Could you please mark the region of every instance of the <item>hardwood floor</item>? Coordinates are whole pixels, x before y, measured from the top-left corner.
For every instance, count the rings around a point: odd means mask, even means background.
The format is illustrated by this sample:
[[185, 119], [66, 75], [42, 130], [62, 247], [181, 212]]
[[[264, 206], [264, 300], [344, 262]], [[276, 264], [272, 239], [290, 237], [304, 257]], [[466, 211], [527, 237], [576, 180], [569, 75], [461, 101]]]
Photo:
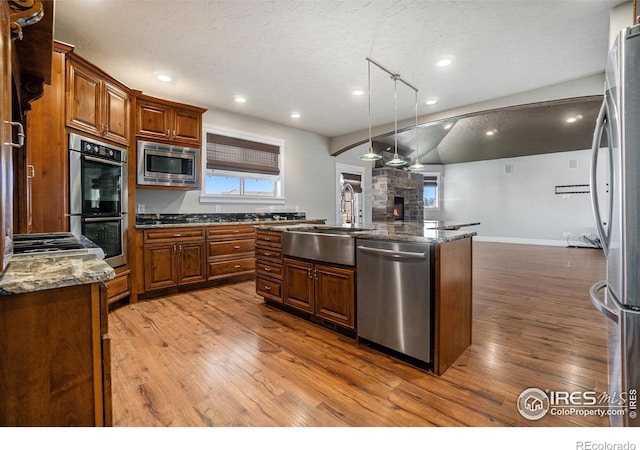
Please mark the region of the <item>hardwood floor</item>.
[[110, 315], [110, 334], [112, 338], [114, 426], [493, 426], [608, 426], [607, 418], [548, 415], [536, 422], [522, 418], [515, 406], [520, 392], [529, 387], [568, 391], [588, 390], [607, 391], [607, 323], [589, 302], [588, 288], [604, 276], [604, 256], [597, 250], [475, 242], [474, 246], [473, 293], [473, 343], [441, 378], [364, 346], [358, 346], [355, 340], [270, 307], [255, 295], [253, 281], [139, 302], [113, 311]]

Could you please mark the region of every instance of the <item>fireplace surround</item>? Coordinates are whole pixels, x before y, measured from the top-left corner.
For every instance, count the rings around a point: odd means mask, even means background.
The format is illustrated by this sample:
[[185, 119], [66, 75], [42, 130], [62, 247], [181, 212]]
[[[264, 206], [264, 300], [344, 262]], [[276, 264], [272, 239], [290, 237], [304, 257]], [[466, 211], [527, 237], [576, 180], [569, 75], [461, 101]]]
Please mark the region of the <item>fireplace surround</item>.
[[[424, 218], [423, 196], [424, 184], [424, 178], [422, 174], [394, 168], [384, 167], [382, 168], [373, 168], [372, 173], [373, 201], [372, 220], [377, 221], [392, 221], [397, 220], [422, 222]], [[394, 217], [394, 210], [398, 216]], [[398, 207], [402, 203], [402, 208]]]

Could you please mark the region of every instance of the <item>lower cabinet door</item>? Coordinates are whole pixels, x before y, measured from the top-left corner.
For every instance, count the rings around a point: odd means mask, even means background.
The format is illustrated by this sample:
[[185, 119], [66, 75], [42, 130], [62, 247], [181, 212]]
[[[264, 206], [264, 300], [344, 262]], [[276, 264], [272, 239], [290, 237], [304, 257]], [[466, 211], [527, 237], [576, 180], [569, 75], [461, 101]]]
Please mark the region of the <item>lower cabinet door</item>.
[[316, 316], [327, 320], [348, 328], [354, 328], [355, 324], [354, 316], [355, 306], [355, 271], [351, 269], [328, 266], [316, 264], [314, 269], [315, 289], [315, 312]]
[[206, 281], [206, 265], [205, 242], [194, 242], [178, 244], [178, 285]]
[[144, 245], [144, 274], [145, 290], [158, 289], [172, 287], [177, 285], [177, 260], [175, 250], [176, 246], [172, 244], [151, 244], [149, 245]]
[[314, 313], [314, 288], [313, 271], [314, 265], [307, 262], [285, 258], [284, 261], [284, 304], [298, 309], [305, 312]]

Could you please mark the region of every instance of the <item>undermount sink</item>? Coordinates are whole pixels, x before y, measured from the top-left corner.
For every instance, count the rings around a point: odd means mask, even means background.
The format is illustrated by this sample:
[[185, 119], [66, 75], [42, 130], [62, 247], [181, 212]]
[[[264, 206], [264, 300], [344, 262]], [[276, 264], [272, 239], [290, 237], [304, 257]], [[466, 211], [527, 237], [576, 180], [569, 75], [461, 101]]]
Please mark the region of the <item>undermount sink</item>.
[[282, 235], [282, 246], [284, 255], [311, 260], [351, 266], [355, 266], [355, 240], [352, 229], [332, 228], [324, 228], [322, 229], [314, 229], [294, 231], [284, 231]]

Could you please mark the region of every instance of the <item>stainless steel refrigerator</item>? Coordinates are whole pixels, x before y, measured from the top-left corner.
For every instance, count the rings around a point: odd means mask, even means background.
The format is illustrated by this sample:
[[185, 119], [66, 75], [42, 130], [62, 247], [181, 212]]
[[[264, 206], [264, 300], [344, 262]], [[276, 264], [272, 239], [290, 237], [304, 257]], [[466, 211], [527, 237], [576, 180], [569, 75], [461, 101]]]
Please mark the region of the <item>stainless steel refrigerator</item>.
[[[610, 325], [609, 356], [609, 378], [610, 412], [618, 415], [609, 415], [611, 426], [640, 426], [637, 407], [637, 393], [640, 388], [640, 149], [640, 24], [620, 31], [609, 53], [606, 70], [605, 97], [597, 122], [594, 135], [591, 171], [591, 196], [596, 222], [606, 259], [606, 280], [595, 284], [589, 292], [593, 304], [608, 318]], [[598, 175], [605, 167], [606, 182]], [[603, 147], [603, 137], [606, 133], [607, 146]]]

